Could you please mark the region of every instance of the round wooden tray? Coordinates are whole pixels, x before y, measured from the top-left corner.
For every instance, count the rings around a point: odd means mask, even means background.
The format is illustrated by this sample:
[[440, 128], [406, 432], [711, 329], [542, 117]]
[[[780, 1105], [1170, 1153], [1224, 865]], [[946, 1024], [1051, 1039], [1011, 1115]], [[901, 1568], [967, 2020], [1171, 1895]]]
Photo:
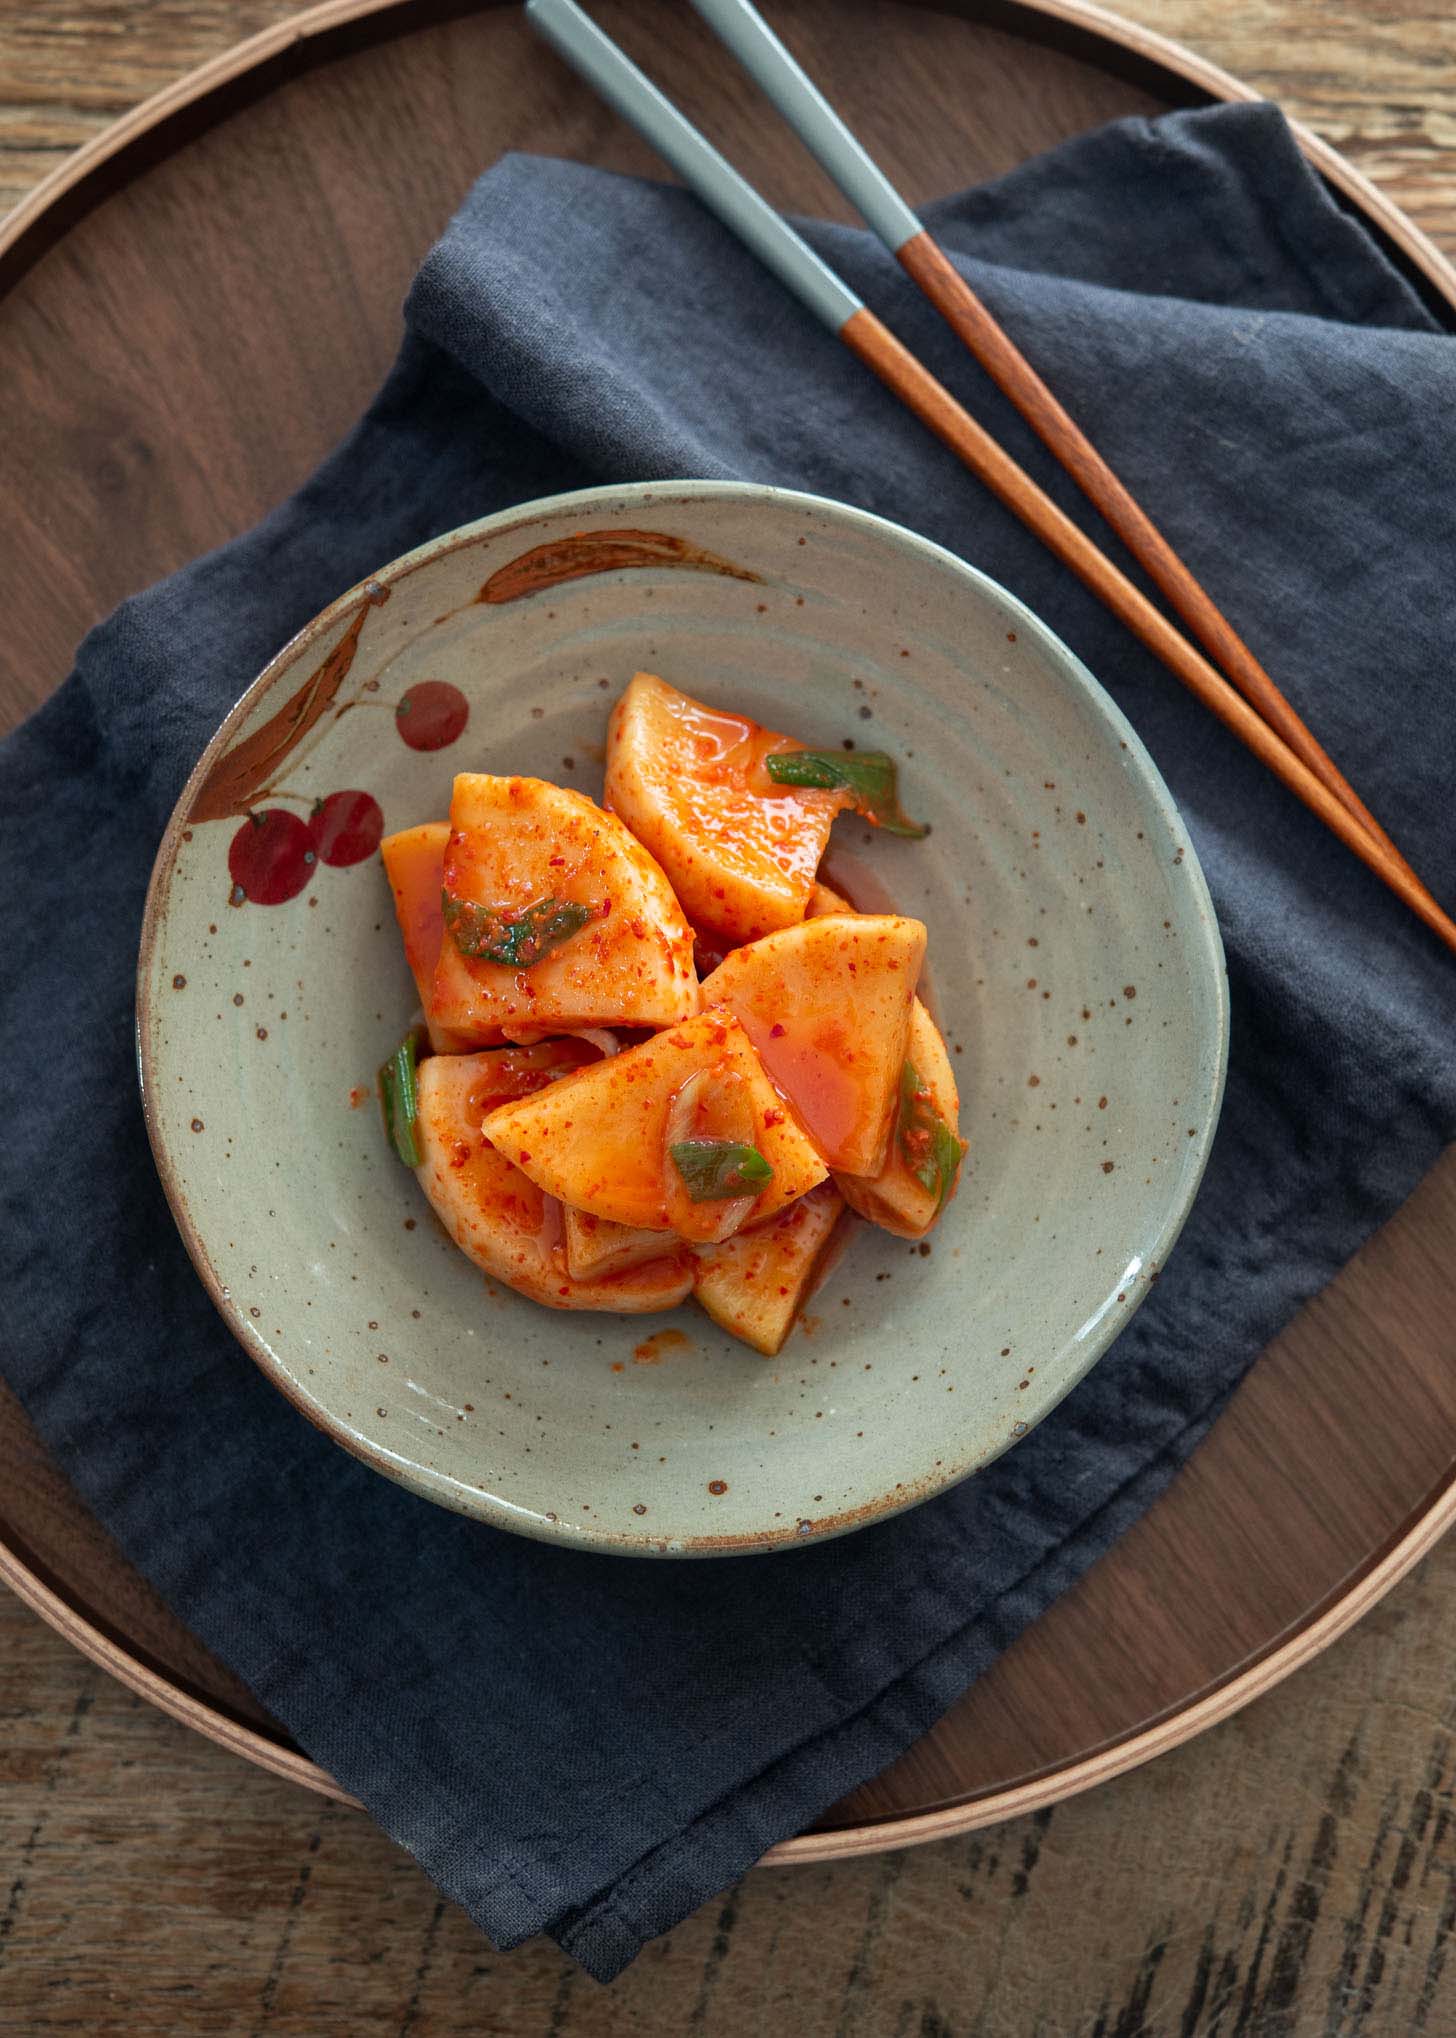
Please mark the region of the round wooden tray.
[[[124, 119], [42, 185], [0, 232], [0, 372], [12, 486], [0, 509], [9, 672], [0, 682], [0, 726], [14, 722], [66, 671], [75, 642], [118, 598], [243, 528], [298, 483], [365, 404], [395, 350], [406, 281], [474, 176], [508, 147], [661, 175], [658, 163], [535, 43], [515, 7], [460, 0], [334, 0], [243, 45]], [[805, 1861], [906, 1843], [996, 1822], [1136, 1765], [1232, 1711], [1327, 1645], [1415, 1562], [1456, 1515], [1456, 1250], [1456, 1159], [1449, 1153], [1399, 1215], [1260, 1359], [1204, 1445], [1161, 1502], [903, 1759], [769, 1859]], [[913, 202], [986, 176], [1110, 117], [1255, 95], [1188, 53], [1079, 0], [928, 6], [892, 0], [780, 0], [775, 19]], [[44, 1452], [13, 1399], [0, 1390], [0, 1577], [78, 1647], [152, 1702], [276, 1774], [342, 1796], [131, 1570]], [[595, 12], [779, 205], [844, 217], [843, 205], [675, 0], [602, 0]], [[1304, 134], [1300, 142], [1344, 202], [1362, 213], [1441, 318], [1456, 329], [1456, 272], [1391, 204], [1330, 149]]]

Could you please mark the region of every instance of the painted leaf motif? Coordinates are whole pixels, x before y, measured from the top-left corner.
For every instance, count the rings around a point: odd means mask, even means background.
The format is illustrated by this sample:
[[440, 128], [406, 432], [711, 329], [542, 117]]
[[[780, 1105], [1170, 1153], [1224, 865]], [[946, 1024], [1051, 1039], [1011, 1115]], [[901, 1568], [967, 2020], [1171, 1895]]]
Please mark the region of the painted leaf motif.
[[532, 548], [498, 570], [482, 586], [476, 600], [484, 604], [504, 603], [528, 597], [570, 580], [604, 572], [638, 568], [675, 569], [710, 573], [756, 583], [761, 576], [685, 540], [666, 534], [633, 529], [578, 533]]
[[283, 762], [330, 707], [353, 664], [363, 626], [370, 610], [388, 600], [390, 589], [371, 582], [357, 612], [332, 650], [279, 710], [217, 760], [195, 797], [187, 818], [194, 823], [246, 815], [275, 778]]

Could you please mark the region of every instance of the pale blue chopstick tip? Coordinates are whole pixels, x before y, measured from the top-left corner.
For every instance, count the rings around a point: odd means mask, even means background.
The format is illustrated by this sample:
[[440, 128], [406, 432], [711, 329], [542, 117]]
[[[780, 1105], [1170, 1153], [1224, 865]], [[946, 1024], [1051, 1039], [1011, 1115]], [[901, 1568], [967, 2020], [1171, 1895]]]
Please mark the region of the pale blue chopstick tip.
[[893, 253], [923, 230], [921, 222], [749, 0], [691, 0], [694, 7], [736, 57], [879, 238]]
[[525, 12], [533, 28], [674, 168], [693, 192], [823, 324], [836, 333], [863, 307], [860, 299], [572, 0], [528, 0]]

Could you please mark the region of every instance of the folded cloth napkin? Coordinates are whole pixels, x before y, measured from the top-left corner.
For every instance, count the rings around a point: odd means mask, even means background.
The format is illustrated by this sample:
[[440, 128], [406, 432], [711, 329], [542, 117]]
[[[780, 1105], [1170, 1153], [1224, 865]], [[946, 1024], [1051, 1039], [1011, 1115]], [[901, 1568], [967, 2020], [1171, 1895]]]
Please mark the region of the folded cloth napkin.
[[[558, 162], [513, 158], [481, 179], [413, 286], [401, 358], [363, 422], [298, 495], [251, 533], [124, 605], [83, 644], [75, 673], [0, 756], [3, 1066], [35, 1072], [11, 1098], [0, 1158], [7, 1375], [67, 1474], [140, 1570], [291, 1731], [504, 1947], [545, 1929], [600, 1978], [902, 1750], [1166, 1487], [1263, 1343], [1404, 1197], [1456, 1127], [1452, 959], [684, 194]], [[182, 779], [225, 708], [287, 635], [357, 578], [442, 529], [542, 493], [601, 481], [682, 476], [743, 477], [810, 488], [899, 518], [992, 573], [1044, 615], [1107, 684], [1145, 736], [1187, 818], [1220, 913], [1232, 979], [1233, 1051], [1222, 1129], [1196, 1212], [1156, 1291], [1089, 1379], [1019, 1448], [948, 1496], [840, 1541], [772, 1557], [680, 1565], [624, 1561], [540, 1546], [442, 1512], [367, 1471], [316, 1433], [260, 1376], [215, 1317], [175, 1234], [146, 1150], [132, 1065], [132, 973], [147, 869]], [[1450, 647], [1456, 640], [1456, 344], [1307, 169], [1274, 110], [1242, 108], [1119, 123], [929, 213], [940, 240], [1192, 562], [1437, 890], [1456, 893]], [[813, 241], [1089, 528], [1096, 520], [875, 244], [848, 229], [809, 228]]]

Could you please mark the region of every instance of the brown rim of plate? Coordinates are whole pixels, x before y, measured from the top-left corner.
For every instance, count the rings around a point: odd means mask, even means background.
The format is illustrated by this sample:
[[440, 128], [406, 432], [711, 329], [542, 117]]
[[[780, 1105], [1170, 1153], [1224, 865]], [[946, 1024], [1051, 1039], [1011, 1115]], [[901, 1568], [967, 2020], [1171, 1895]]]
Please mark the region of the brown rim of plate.
[[[1456, 1522], [1455, 1469], [1438, 1483], [1383, 1547], [1294, 1629], [1187, 1703], [1079, 1758], [1045, 1768], [1004, 1787], [928, 1811], [799, 1836], [772, 1847], [762, 1859], [769, 1865], [806, 1863], [884, 1851], [985, 1828], [1079, 1793], [1165, 1753], [1237, 1711], [1322, 1652], [1382, 1598]], [[0, 282], [49, 215], [84, 199], [87, 183], [171, 118], [298, 45], [371, 18], [404, 11], [413, 0], [326, 0], [247, 39], [148, 98], [66, 159], [0, 223]], [[358, 1803], [308, 1757], [281, 1738], [256, 1729], [158, 1669], [64, 1596], [19, 1546], [6, 1542], [0, 1519], [0, 1581], [84, 1655], [159, 1709], [267, 1771], [343, 1803]], [[1253, 104], [1264, 96], [1195, 52], [1087, 0], [990, 0], [985, 12], [1013, 29], [1031, 17], [1048, 40], [1061, 28], [1092, 52], [1109, 47], [1127, 64], [1171, 77], [1216, 101]], [[1386, 194], [1309, 129], [1290, 123], [1302, 152], [1329, 185], [1382, 235], [1428, 294], [1456, 315], [1456, 267]]]

